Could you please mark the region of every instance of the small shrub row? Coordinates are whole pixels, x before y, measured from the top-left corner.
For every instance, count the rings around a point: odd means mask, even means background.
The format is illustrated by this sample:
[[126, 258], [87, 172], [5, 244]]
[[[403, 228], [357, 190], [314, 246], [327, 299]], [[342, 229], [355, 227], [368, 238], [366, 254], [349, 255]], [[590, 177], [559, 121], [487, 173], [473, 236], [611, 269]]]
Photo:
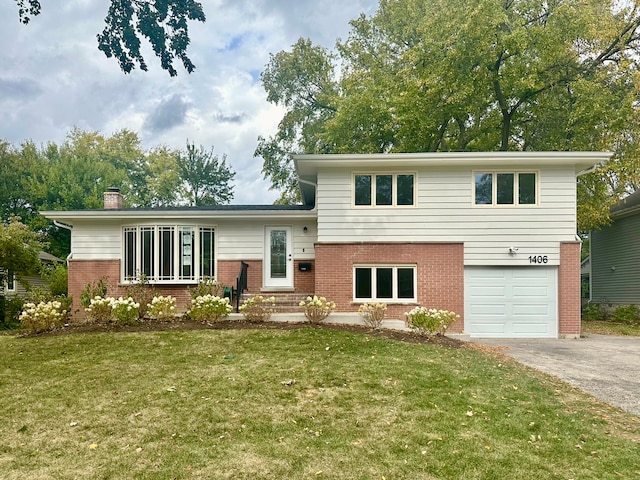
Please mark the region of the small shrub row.
[[335, 309], [335, 303], [331, 301], [327, 301], [326, 297], [319, 297], [315, 295], [313, 297], [309, 296], [305, 300], [300, 302], [299, 306], [303, 308], [304, 314], [308, 321], [315, 324], [319, 323], [328, 317]]
[[90, 305], [85, 310], [89, 320], [96, 323], [113, 323], [121, 325], [130, 325], [135, 324], [139, 320], [140, 304], [135, 301], [132, 297], [125, 298], [121, 297], [117, 298], [97, 296], [90, 300]]
[[242, 305], [239, 308], [240, 314], [241, 312], [246, 320], [251, 321], [263, 322], [269, 320], [271, 316], [275, 311], [276, 303], [274, 296], [267, 298], [260, 295], [253, 296], [255, 297], [244, 300]]
[[54, 330], [61, 327], [65, 322], [67, 318], [67, 310], [64, 309], [62, 302], [55, 300], [45, 302], [43, 301], [37, 303], [28, 302], [23, 305], [23, 310], [20, 316], [20, 324], [23, 329], [30, 333], [37, 333]]
[[409, 312], [405, 313], [405, 321], [407, 326], [419, 334], [425, 336], [429, 336], [439, 334], [444, 334], [449, 326], [455, 322], [460, 316], [452, 311], [433, 309], [427, 309], [426, 307], [418, 306], [413, 309]]
[[616, 306], [606, 303], [592, 303], [583, 308], [582, 317], [585, 320], [596, 320], [611, 321], [629, 324], [640, 324], [640, 306], [632, 304], [628, 305], [620, 305]]

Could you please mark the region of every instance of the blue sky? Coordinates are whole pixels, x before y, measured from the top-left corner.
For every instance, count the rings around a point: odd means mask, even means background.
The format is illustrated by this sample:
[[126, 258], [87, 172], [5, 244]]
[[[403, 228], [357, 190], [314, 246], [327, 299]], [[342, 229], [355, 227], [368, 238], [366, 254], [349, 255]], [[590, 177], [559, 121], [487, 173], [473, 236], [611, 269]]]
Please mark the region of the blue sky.
[[145, 58], [150, 72], [137, 71], [124, 75], [115, 60], [106, 58], [97, 48], [96, 35], [102, 31], [108, 3], [89, 0], [74, 0], [62, 2], [42, 2], [42, 14], [26, 25], [19, 24], [16, 3], [10, 0], [0, 2], [0, 42], [4, 47], [0, 52], [0, 138], [17, 146], [29, 138], [40, 145], [51, 141], [61, 144], [72, 127], [99, 131], [107, 136], [123, 128], [138, 132], [145, 149], [164, 144], [173, 148], [183, 148], [188, 140], [226, 157], [236, 173], [235, 204], [271, 203], [279, 194], [270, 191], [261, 173], [262, 160], [253, 156], [258, 136], [268, 136], [275, 132], [284, 111], [268, 103], [258, 76], [273, 53], [288, 49], [301, 37], [310, 38], [315, 44], [333, 48], [338, 38], [345, 39], [349, 31], [349, 22], [361, 13], [372, 16], [379, 2], [372, 0], [214, 0], [202, 2], [207, 18], [206, 23], [191, 23], [189, 56], [196, 65], [196, 71], [190, 75], [178, 66], [178, 76], [172, 78], [161, 68], [150, 50], [146, 50]]

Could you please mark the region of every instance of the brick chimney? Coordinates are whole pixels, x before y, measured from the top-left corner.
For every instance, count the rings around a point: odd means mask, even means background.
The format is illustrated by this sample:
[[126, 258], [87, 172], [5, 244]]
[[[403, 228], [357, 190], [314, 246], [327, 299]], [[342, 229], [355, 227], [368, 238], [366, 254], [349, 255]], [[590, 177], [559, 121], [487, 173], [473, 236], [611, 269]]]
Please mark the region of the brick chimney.
[[104, 192], [104, 209], [123, 209], [123, 198], [119, 188], [115, 187], [110, 187], [107, 192]]

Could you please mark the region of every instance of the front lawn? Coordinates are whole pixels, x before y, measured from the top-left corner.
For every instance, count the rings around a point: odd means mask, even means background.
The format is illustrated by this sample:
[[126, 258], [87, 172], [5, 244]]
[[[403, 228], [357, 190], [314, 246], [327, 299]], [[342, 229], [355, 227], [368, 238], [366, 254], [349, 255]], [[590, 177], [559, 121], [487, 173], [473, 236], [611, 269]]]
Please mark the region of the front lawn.
[[632, 324], [620, 322], [597, 320], [586, 320], [582, 319], [582, 327], [583, 333], [590, 334], [616, 335], [631, 336], [640, 336], [640, 324]]
[[28, 338], [0, 336], [0, 396], [3, 410], [0, 420], [0, 478], [7, 479], [395, 479], [599, 479], [640, 478], [640, 419], [598, 402], [578, 390], [490, 351], [408, 343], [351, 332], [313, 328], [294, 329], [214, 330], [77, 334]]

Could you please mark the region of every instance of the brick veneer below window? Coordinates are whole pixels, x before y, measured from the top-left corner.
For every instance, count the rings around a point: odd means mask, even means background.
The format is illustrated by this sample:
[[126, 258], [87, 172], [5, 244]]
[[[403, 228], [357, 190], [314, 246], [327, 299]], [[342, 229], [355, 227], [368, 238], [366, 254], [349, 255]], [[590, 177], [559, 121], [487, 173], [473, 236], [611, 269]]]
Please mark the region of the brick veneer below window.
[[[353, 302], [353, 264], [417, 264], [417, 294], [418, 304], [431, 308], [444, 309], [460, 314], [460, 318], [449, 330], [457, 333], [463, 330], [464, 320], [464, 244], [442, 244], [420, 243], [401, 244], [393, 243], [365, 243], [361, 244], [317, 244], [315, 248], [316, 260], [315, 293], [335, 302], [337, 311], [346, 312], [356, 312], [361, 304]], [[388, 304], [387, 318], [403, 319], [405, 313], [417, 304]]]

